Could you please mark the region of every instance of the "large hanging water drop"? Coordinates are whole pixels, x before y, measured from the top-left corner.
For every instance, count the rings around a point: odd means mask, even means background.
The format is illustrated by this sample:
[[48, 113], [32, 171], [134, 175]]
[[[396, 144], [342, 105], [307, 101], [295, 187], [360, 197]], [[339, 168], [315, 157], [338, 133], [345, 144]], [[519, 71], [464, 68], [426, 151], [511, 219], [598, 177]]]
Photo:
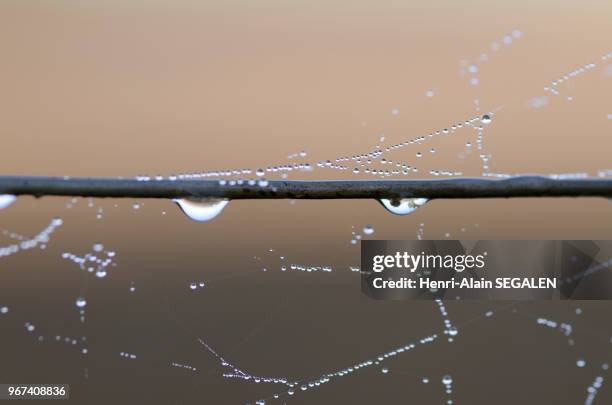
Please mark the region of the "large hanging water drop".
[[0, 209], [3, 209], [9, 206], [15, 201], [17, 197], [15, 195], [7, 194], [1, 194], [0, 197]]
[[228, 203], [228, 199], [209, 199], [201, 200], [179, 199], [175, 199], [173, 200], [190, 219], [201, 222], [210, 220], [218, 216]]
[[427, 198], [404, 198], [402, 199], [396, 199], [392, 200], [388, 199], [381, 199], [380, 202], [388, 211], [396, 215], [407, 215], [411, 213], [429, 201]]

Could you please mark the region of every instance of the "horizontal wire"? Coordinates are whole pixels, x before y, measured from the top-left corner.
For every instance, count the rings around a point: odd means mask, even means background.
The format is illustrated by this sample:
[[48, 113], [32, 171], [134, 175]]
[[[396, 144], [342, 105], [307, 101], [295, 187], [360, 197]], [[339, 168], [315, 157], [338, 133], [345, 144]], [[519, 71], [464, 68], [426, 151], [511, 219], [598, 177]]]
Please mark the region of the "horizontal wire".
[[521, 176], [504, 179], [459, 178], [436, 180], [342, 180], [316, 181], [284, 181], [280, 180], [240, 182], [228, 181], [181, 179], [146, 180], [131, 178], [46, 177], [24, 176], [0, 176], [0, 194], [43, 196], [65, 196], [131, 198], [184, 198], [203, 199], [207, 198], [230, 199], [384, 199], [417, 198], [440, 199], [537, 197], [612, 197], [612, 179], [558, 179], [536, 176]]

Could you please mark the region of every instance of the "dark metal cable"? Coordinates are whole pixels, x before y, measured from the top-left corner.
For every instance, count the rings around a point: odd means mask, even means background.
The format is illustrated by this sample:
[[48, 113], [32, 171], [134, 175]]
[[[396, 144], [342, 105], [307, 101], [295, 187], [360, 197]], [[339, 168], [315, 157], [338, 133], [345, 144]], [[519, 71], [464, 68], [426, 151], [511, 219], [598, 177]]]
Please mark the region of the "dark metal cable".
[[0, 194], [44, 196], [66, 196], [127, 198], [195, 198], [258, 199], [392, 199], [415, 197], [437, 199], [498, 198], [528, 197], [612, 197], [612, 179], [556, 179], [534, 176], [523, 176], [499, 180], [495, 179], [465, 178], [434, 180], [343, 180], [317, 181], [293, 181], [271, 180], [264, 186], [256, 184], [250, 186], [245, 180], [242, 184], [230, 185], [214, 180], [169, 179], [143, 181], [138, 179], [108, 178], [38, 177], [28, 176], [0, 176]]

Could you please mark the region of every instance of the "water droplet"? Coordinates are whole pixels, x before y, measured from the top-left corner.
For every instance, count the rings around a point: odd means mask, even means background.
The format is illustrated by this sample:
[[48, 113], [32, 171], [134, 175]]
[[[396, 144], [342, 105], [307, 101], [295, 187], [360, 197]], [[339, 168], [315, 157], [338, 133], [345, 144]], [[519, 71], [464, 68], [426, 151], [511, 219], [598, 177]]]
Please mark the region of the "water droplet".
[[586, 361], [582, 359], [578, 359], [576, 363], [577, 367], [581, 368], [585, 367], [586, 363]]
[[442, 378], [442, 382], [444, 385], [448, 385], [452, 384], [452, 377], [449, 375], [444, 375]]
[[363, 233], [366, 235], [372, 235], [374, 232], [374, 228], [370, 225], [366, 225], [363, 229]]
[[210, 220], [218, 216], [228, 203], [228, 199], [210, 199], [195, 201], [197, 200], [183, 199], [175, 199], [173, 200], [190, 219], [201, 222]]
[[87, 304], [87, 303], [85, 299], [86, 298], [80, 297], [76, 299], [76, 306], [79, 308], [84, 308]]
[[388, 211], [396, 215], [407, 215], [411, 213], [429, 201], [425, 198], [404, 198], [399, 200], [381, 199], [380, 202]]
[[0, 307], [0, 314], [4, 314], [8, 313], [9, 309], [7, 306], [2, 306], [4, 307]]
[[386, 368], [382, 368], [381, 371], [383, 374], [387, 374], [389, 371], [389, 369], [385, 367]]
[[481, 118], [481, 123], [486, 125], [491, 123], [492, 121], [491, 116], [487, 114], [484, 114]]
[[97, 252], [101, 252], [104, 248], [105, 247], [101, 244], [98, 243], [93, 245], [93, 251]]
[[7, 194], [3, 194], [1, 195], [0, 196], [0, 209], [3, 209], [9, 206], [15, 201], [17, 197], [15, 195]]

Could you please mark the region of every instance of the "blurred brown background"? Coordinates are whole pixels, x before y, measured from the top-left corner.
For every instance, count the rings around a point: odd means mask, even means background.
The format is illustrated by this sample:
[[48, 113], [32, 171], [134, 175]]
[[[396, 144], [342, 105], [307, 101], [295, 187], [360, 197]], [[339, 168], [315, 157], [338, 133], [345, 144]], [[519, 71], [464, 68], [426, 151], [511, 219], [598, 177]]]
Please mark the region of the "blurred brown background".
[[[612, 5], [605, 1], [403, 2], [233, 2], [5, 1], [0, 4], [0, 174], [96, 176], [150, 175], [286, 164], [288, 154], [306, 150], [305, 163], [370, 151], [385, 133], [384, 147], [502, 107], [486, 129], [483, 153], [492, 154], [491, 172], [595, 173], [610, 166], [612, 69], [599, 58], [610, 49]], [[610, 202], [602, 199], [434, 201], [407, 218], [389, 215], [374, 201], [232, 201], [218, 219], [202, 224], [189, 221], [168, 201], [147, 201], [136, 211], [131, 200], [82, 200], [67, 210], [68, 199], [24, 198], [0, 213], [0, 228], [33, 236], [55, 215], [65, 219], [46, 250], [25, 251], [0, 261], [0, 303], [12, 311], [0, 320], [0, 382], [71, 382], [74, 403], [246, 403], [281, 392], [280, 388], [220, 379], [221, 368], [195, 340], [200, 336], [238, 366], [254, 374], [302, 378], [342, 368], [440, 330], [443, 323], [433, 303], [365, 301], [359, 295], [359, 278], [345, 267], [358, 264], [359, 247], [350, 244], [351, 232], [371, 223], [378, 239], [412, 239], [423, 222], [425, 238], [505, 239], [611, 239]], [[482, 322], [484, 312], [508, 303], [449, 303], [450, 316], [458, 325], [473, 319], [453, 344], [437, 343], [398, 357], [386, 377], [376, 368], [290, 399], [294, 403], [440, 403], [445, 399], [439, 377], [450, 372], [454, 377], [454, 403], [584, 403], [586, 390], [609, 357], [609, 303], [531, 303]], [[465, 152], [465, 141], [475, 142], [474, 131], [464, 130], [417, 147], [405, 148], [389, 157], [418, 164], [421, 171], [409, 177], [428, 177], [428, 169], [451, 169], [476, 177], [482, 173], [479, 151]], [[84, 255], [96, 241], [117, 252], [117, 265], [104, 280], [95, 279], [59, 257], [63, 251]], [[560, 86], [563, 93], [541, 108], [530, 108], [527, 101], [545, 94], [542, 88], [569, 71], [592, 61], [599, 67]], [[332, 274], [280, 273], [278, 255], [296, 263], [337, 266]], [[573, 347], [560, 332], [539, 327], [531, 317], [540, 315], [576, 324]], [[67, 346], [47, 341], [55, 335], [87, 336], [90, 353], [84, 356]], [[289, 179], [362, 177], [319, 168], [312, 173], [291, 173]], [[477, 62], [479, 85], [470, 87], [460, 61]], [[80, 324], [74, 299], [87, 296], [87, 323]], [[173, 361], [199, 367], [198, 375], [168, 366]], [[524, 34], [507, 46], [502, 39], [516, 28]], [[202, 279], [210, 284], [193, 294], [188, 283]], [[606, 403], [612, 396], [604, 384], [595, 402]], [[138, 361], [123, 360], [120, 351], [138, 353]], [[579, 356], [588, 359], [584, 370], [574, 366]], [[37, 325], [35, 334], [25, 332], [25, 321]], [[502, 47], [496, 52], [489, 47], [494, 40]], [[424, 375], [433, 381], [426, 386], [419, 381]], [[427, 155], [416, 161], [417, 150]], [[478, 62], [484, 52], [490, 59]]]

